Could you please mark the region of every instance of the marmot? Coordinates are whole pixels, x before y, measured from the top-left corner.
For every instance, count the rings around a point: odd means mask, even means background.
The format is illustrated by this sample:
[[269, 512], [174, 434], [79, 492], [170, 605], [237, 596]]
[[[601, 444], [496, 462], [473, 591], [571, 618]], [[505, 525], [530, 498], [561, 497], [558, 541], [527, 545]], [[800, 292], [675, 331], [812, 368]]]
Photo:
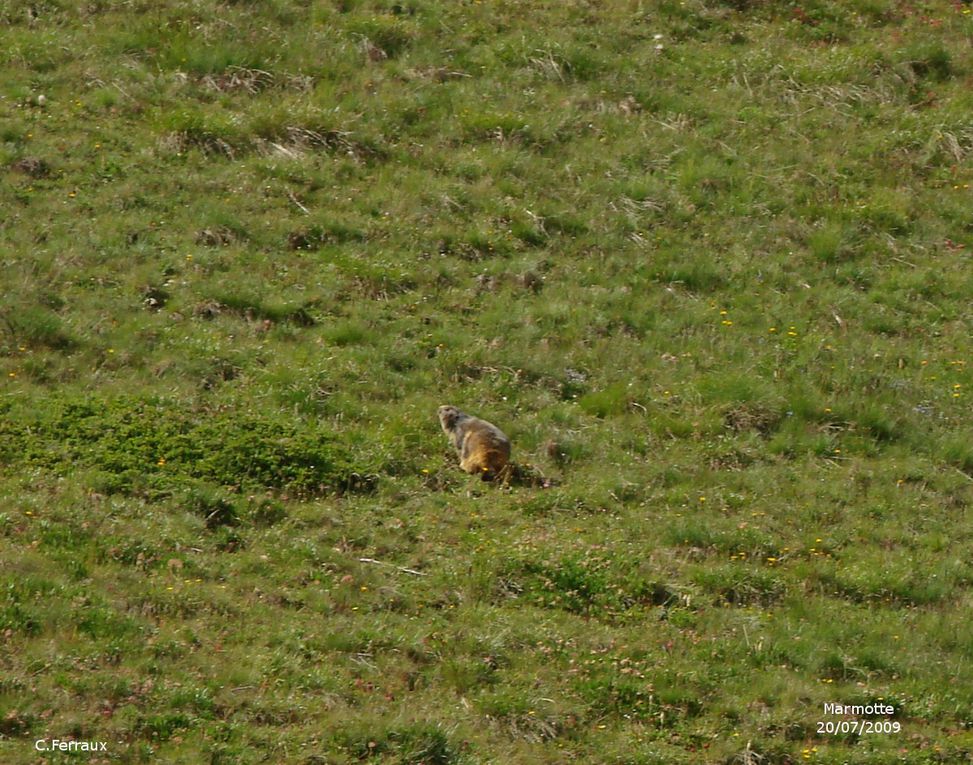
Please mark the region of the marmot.
[[461, 469], [469, 473], [482, 475], [483, 480], [490, 480], [506, 473], [511, 451], [510, 440], [501, 430], [491, 423], [464, 413], [454, 406], [445, 405], [438, 408], [438, 415], [443, 430], [449, 437], [459, 456]]

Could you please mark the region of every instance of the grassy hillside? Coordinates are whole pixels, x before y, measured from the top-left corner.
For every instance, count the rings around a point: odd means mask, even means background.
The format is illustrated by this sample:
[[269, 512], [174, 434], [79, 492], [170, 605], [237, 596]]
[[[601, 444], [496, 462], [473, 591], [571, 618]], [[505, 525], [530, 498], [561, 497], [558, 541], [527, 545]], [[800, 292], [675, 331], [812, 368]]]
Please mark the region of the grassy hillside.
[[[965, 3], [807, 0], [400, 0], [0, 0], [0, 759], [5, 763], [609, 763], [613, 765], [973, 762], [973, 446], [970, 395], [973, 216], [973, 16]], [[434, 414], [446, 402], [494, 421], [511, 436], [523, 479], [504, 488], [461, 474]], [[819, 733], [824, 702], [894, 704], [899, 733]], [[35, 740], [107, 741], [102, 755], [35, 752]]]

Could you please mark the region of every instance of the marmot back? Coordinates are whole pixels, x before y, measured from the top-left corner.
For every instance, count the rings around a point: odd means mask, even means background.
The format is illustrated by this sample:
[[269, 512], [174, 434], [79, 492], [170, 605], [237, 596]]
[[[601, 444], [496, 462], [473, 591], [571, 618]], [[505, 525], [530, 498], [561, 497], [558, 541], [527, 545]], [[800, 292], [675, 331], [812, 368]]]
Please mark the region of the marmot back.
[[480, 474], [484, 480], [490, 480], [504, 474], [509, 462], [511, 450], [510, 440], [501, 430], [491, 423], [463, 412], [454, 406], [446, 405], [438, 407], [438, 415], [443, 431], [447, 434], [459, 457], [461, 469], [472, 474]]

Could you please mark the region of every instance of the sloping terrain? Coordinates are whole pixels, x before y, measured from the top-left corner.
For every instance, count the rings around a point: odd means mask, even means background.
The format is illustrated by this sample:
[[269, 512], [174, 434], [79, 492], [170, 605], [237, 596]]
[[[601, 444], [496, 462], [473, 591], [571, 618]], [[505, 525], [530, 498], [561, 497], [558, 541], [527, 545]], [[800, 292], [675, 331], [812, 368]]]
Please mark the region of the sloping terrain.
[[[675, 0], [226, 0], [0, 0], [0, 762], [603, 764], [961, 763], [973, 761], [973, 513], [970, 393], [973, 217], [973, 15], [963, 2]], [[489, 419], [512, 437], [519, 480], [500, 487], [462, 475], [435, 418], [445, 402]], [[826, 704], [893, 704], [895, 732], [825, 732]], [[106, 741], [103, 754], [37, 752], [35, 740]]]

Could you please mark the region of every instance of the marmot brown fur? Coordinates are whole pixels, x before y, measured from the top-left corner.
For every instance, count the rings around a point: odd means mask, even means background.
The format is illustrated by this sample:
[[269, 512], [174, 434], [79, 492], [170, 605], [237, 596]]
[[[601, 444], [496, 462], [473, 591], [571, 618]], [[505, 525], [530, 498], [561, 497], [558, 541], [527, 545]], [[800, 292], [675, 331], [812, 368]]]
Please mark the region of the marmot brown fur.
[[438, 415], [443, 431], [447, 434], [459, 457], [461, 469], [469, 473], [481, 475], [484, 480], [490, 480], [506, 474], [511, 451], [510, 440], [501, 430], [491, 423], [460, 411], [457, 407], [449, 405], [439, 406]]

